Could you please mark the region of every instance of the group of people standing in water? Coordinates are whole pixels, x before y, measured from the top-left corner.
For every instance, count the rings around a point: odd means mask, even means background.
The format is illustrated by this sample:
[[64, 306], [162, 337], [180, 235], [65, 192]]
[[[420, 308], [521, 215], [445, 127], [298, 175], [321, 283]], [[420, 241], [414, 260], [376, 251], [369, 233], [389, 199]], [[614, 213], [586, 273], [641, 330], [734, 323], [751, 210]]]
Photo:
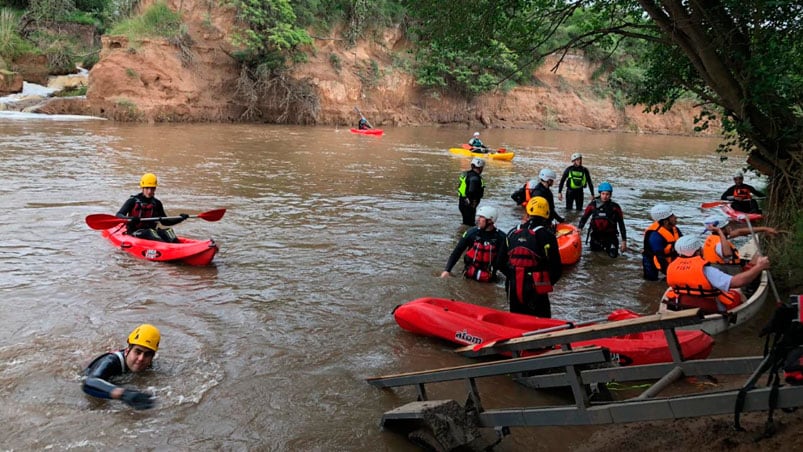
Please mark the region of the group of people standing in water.
[[[510, 197], [525, 209], [522, 222], [506, 233], [497, 229], [498, 208], [480, 205], [486, 187], [481, 175], [486, 164], [480, 157], [471, 160], [471, 168], [459, 175], [458, 200], [463, 224], [468, 227], [449, 256], [440, 277], [448, 277], [462, 255], [464, 264], [463, 277], [481, 282], [496, 282], [500, 273], [505, 276], [505, 285], [510, 311], [544, 317], [551, 317], [549, 295], [563, 274], [555, 229], [555, 223], [564, 223], [565, 219], [557, 213], [551, 189], [558, 175], [549, 168], [542, 168], [537, 179], [529, 180]], [[711, 232], [705, 243], [698, 235], [684, 237], [677, 226], [677, 219], [671, 206], [660, 202], [649, 211], [653, 222], [644, 233], [642, 259], [643, 279], [654, 281], [665, 279], [676, 295], [675, 308], [699, 307], [708, 312], [725, 312], [740, 301], [725, 302], [735, 297], [734, 289], [746, 286], [770, 266], [767, 257], [755, 256], [751, 262], [741, 261], [735, 247], [728, 239], [749, 233], [746, 229], [735, 229], [724, 216], [706, 219], [706, 230]], [[590, 172], [582, 163], [582, 153], [574, 153], [559, 183], [559, 200], [564, 200], [562, 188], [566, 188], [566, 210], [584, 210], [577, 226], [580, 230], [589, 225], [586, 241], [592, 251], [602, 251], [613, 259], [629, 247], [622, 206], [612, 200], [613, 185], [606, 181], [599, 183], [595, 194]], [[751, 195], [764, 196], [757, 189], [743, 183], [743, 176], [740, 172], [734, 179], [735, 185], [722, 194], [722, 200], [749, 201]], [[583, 207], [584, 192], [588, 188], [592, 201]], [[757, 227], [754, 232], [777, 233], [773, 228]], [[753, 199], [745, 204], [747, 211], [758, 210]]]

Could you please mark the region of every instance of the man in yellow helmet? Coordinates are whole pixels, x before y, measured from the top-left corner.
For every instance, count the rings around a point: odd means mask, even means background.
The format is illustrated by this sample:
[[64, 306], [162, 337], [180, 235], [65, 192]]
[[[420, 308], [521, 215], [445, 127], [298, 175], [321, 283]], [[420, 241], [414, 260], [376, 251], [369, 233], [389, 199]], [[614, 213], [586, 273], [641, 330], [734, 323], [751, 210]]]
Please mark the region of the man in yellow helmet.
[[[158, 184], [156, 175], [152, 173], [146, 173], [141, 177], [140, 184], [141, 192], [129, 198], [116, 214], [117, 217], [128, 218], [127, 229], [127, 234], [144, 239], [171, 242], [177, 242], [176, 234], [170, 229], [157, 228], [157, 223], [167, 226], [175, 225], [185, 220], [189, 215], [182, 213], [178, 219], [166, 219], [167, 215], [161, 201], [155, 198], [155, 192]], [[160, 220], [140, 221], [141, 218], [161, 218]]]
[[509, 232], [507, 238], [508, 257], [505, 267], [506, 283], [505, 285], [511, 312], [527, 314], [547, 318], [551, 318], [551, 308], [548, 294], [553, 291], [553, 286], [563, 276], [557, 239], [550, 229], [550, 212], [548, 200], [539, 195], [530, 200], [525, 209], [524, 222]]
[[160, 340], [160, 331], [151, 324], [142, 324], [132, 331], [128, 338], [128, 346], [121, 350], [104, 354], [98, 357], [89, 364], [85, 371], [85, 378], [81, 389], [88, 395], [99, 398], [121, 400], [128, 405], [139, 410], [152, 408], [155, 400], [151, 394], [114, 385], [108, 381], [110, 378], [128, 373], [139, 373], [150, 368], [154, 357], [158, 349]]

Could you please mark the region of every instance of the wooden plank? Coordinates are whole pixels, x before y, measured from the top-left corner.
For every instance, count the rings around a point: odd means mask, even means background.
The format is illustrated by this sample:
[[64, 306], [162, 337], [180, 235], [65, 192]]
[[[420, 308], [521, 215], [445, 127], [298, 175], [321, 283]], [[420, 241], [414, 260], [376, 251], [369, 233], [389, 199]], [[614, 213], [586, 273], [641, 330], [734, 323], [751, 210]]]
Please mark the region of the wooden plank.
[[637, 318], [586, 326], [564, 330], [476, 345], [466, 346], [457, 349], [454, 351], [470, 357], [487, 356], [501, 353], [552, 347], [556, 345], [621, 335], [625, 334], [673, 328], [700, 323], [702, 319], [700, 310], [696, 309], [662, 312]]
[[567, 366], [607, 362], [611, 359], [607, 350], [600, 347], [585, 347], [569, 351], [558, 350], [540, 355], [459, 366], [367, 378], [366, 381], [370, 384], [377, 387], [390, 387], [439, 382], [471, 378], [484, 377], [537, 370], [557, 368], [563, 368]]

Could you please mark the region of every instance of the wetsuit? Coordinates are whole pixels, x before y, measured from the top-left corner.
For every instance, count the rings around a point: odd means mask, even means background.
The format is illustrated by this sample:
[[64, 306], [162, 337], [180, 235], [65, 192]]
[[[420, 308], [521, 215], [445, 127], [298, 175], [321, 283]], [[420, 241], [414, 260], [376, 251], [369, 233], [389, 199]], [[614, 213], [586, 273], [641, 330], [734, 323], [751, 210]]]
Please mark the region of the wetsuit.
[[[148, 198], [143, 194], [139, 193], [130, 197], [117, 212], [116, 217], [137, 217], [141, 218], [162, 217], [167, 217], [162, 203], [156, 197]], [[182, 222], [184, 218], [172, 219], [174, 220], [164, 219], [158, 221], [129, 221], [127, 224], [127, 233], [134, 236], [145, 239], [169, 241], [173, 241], [171, 237], [164, 237], [162, 233], [157, 231], [157, 222], [165, 226], [171, 226]]]
[[497, 270], [503, 268], [507, 253], [506, 235], [498, 230], [488, 231], [473, 227], [465, 232], [451, 254], [445, 266], [445, 271], [450, 272], [463, 253], [467, 250], [464, 260], [465, 267], [463, 273], [464, 277], [483, 282], [493, 282], [497, 280]]
[[460, 177], [460, 183], [458, 188], [459, 202], [459, 210], [462, 216], [462, 224], [475, 227], [476, 209], [484, 194], [484, 182], [480, 174], [472, 169], [462, 173]]
[[617, 203], [612, 201], [602, 202], [600, 198], [595, 198], [586, 208], [578, 226], [581, 231], [590, 217], [590, 229], [587, 238], [587, 243], [590, 243], [590, 249], [593, 251], [604, 251], [611, 257], [617, 257], [619, 253], [619, 244], [618, 235], [621, 235], [623, 241], [627, 241], [626, 231], [621, 208]]
[[472, 147], [471, 151], [474, 152], [484, 153], [488, 153], [488, 149], [482, 142], [479, 138], [472, 138], [468, 144]]
[[734, 185], [730, 187], [721, 195], [721, 199], [724, 200], [732, 199], [731, 206], [734, 210], [747, 213], [761, 213], [761, 211], [756, 200], [751, 198], [753, 195], [761, 197], [765, 196], [763, 192], [757, 190], [750, 185], [742, 183], [743, 184]]
[[548, 294], [562, 276], [562, 266], [556, 237], [549, 229], [543, 226], [546, 220], [540, 219], [535, 220], [531, 220], [512, 229], [507, 236], [508, 259], [505, 267], [506, 277], [505, 288], [508, 296], [510, 312], [527, 314], [551, 319], [551, 307]]
[[550, 214], [549, 223], [553, 221], [557, 221], [559, 223], [564, 223], [565, 219], [558, 214], [557, 213], [555, 207], [554, 198], [550, 188], [546, 187], [543, 183], [539, 183], [533, 190], [532, 195], [534, 197], [539, 196], [543, 197], [548, 201]]
[[575, 210], [582, 210], [584, 195], [583, 189], [588, 185], [592, 198], [594, 197], [593, 185], [589, 170], [581, 165], [571, 165], [565, 169], [559, 183], [558, 193], [563, 192], [564, 183], [568, 180], [566, 192], [566, 210], [572, 209], [572, 204], [575, 204]]
[[111, 391], [119, 387], [107, 381], [113, 377], [121, 375], [129, 371], [124, 360], [125, 349], [118, 351], [104, 354], [95, 359], [85, 370], [85, 379], [82, 386], [82, 390], [90, 396], [107, 399], [111, 399]]

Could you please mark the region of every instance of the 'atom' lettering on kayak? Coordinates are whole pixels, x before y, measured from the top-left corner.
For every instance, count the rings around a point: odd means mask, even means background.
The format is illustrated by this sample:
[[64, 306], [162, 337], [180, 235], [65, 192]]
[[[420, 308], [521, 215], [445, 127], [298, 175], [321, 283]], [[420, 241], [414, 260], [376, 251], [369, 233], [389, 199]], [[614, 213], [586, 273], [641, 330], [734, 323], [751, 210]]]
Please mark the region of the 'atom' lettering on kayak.
[[467, 330], [457, 331], [455, 335], [456, 340], [463, 341], [472, 344], [480, 344], [484, 342], [482, 338], [474, 336], [468, 333]]
[[143, 251], [143, 257], [147, 259], [156, 259], [160, 257], [161, 253], [157, 250], [152, 249], [148, 249], [148, 250]]

